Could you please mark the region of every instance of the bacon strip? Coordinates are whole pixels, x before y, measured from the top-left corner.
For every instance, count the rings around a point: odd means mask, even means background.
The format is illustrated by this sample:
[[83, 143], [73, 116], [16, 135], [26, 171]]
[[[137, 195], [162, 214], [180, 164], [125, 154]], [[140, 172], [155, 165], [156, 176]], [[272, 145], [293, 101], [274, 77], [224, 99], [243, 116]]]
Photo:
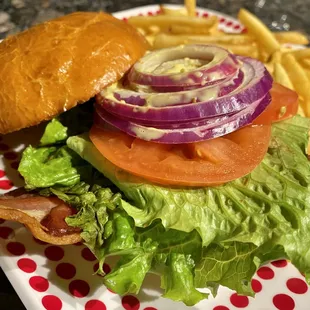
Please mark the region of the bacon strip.
[[24, 190], [18, 189], [0, 197], [0, 218], [7, 220], [15, 221], [23, 224], [30, 230], [34, 237], [47, 243], [60, 245], [73, 244], [82, 241], [80, 234], [80, 230], [76, 228], [68, 226], [64, 220], [68, 216], [74, 214], [75, 210], [56, 197], [44, 197], [26, 193]]

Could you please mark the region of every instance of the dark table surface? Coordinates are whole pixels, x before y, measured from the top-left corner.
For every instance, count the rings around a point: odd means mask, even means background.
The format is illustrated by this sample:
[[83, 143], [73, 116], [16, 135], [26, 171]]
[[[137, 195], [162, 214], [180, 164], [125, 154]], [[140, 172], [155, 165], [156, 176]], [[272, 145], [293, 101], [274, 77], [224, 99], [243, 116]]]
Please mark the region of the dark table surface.
[[[94, 11], [103, 10], [109, 12], [113, 12], [138, 6], [150, 4], [169, 3], [182, 3], [182, 1], [171, 1], [117, 0], [14, 0], [0, 0], [0, 39], [25, 29], [37, 23], [75, 11]], [[215, 0], [196, 0], [199, 6], [219, 11], [235, 17], [240, 7], [245, 7], [259, 16], [271, 29], [288, 30], [302, 30], [310, 35], [310, 21], [309, 17], [310, 9], [310, 0]], [[25, 309], [6, 277], [4, 273], [0, 270], [0, 310], [25, 310]]]

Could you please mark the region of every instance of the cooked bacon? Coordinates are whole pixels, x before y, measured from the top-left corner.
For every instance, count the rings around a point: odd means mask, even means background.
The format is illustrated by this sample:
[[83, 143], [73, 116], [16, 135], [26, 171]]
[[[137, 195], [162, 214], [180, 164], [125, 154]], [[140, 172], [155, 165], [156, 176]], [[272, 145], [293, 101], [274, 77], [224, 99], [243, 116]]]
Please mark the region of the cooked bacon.
[[37, 239], [53, 244], [73, 244], [81, 241], [80, 232], [78, 228], [71, 227], [66, 224], [65, 219], [67, 216], [72, 215], [77, 211], [56, 197], [44, 197], [27, 193], [24, 189], [19, 189], [0, 196], [0, 218], [19, 222], [25, 225]]
[[65, 218], [72, 215], [76, 214], [76, 210], [72, 208], [68, 205], [64, 203], [63, 203], [51, 209], [50, 213], [43, 219], [42, 218], [41, 224], [48, 229], [49, 233], [50, 233], [55, 236], [61, 236], [67, 234], [74, 233], [78, 233], [82, 231], [79, 228], [70, 226], [65, 222]]

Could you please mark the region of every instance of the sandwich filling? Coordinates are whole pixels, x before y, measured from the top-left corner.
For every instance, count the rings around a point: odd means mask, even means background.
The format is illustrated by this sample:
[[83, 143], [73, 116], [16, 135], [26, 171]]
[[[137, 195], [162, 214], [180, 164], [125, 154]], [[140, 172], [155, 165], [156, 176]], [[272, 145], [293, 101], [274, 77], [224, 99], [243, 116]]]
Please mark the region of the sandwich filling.
[[[271, 260], [287, 258], [310, 280], [310, 163], [307, 156], [310, 120], [297, 115], [297, 94], [275, 83], [264, 68], [258, 61], [235, 57], [224, 50], [215, 54], [214, 48], [202, 47], [208, 56], [208, 61], [190, 62], [189, 72], [185, 70], [189, 60], [178, 62], [171, 58], [171, 51], [161, 51], [154, 60], [151, 53], [146, 54], [117, 85], [112, 85], [97, 96], [95, 106], [92, 102], [75, 108], [54, 119], [47, 125], [39, 145], [26, 147], [18, 170], [24, 178], [26, 192], [36, 196], [14, 198], [17, 210], [27, 212], [17, 204], [26, 199], [31, 202], [28, 212], [45, 233], [61, 238], [72, 236], [81, 238], [99, 260], [99, 273], [104, 275], [103, 282], [110, 289], [118, 294], [138, 293], [147, 274], [154, 273], [160, 276], [163, 296], [191, 306], [208, 296], [198, 288], [209, 288], [214, 295], [221, 284], [242, 294], [253, 295], [251, 279], [259, 266]], [[115, 256], [116, 264], [109, 274], [104, 274], [103, 263], [108, 256]], [[201, 47], [189, 47], [188, 53], [199, 53]], [[37, 203], [48, 206], [39, 210], [34, 199], [42, 199]], [[3, 197], [0, 206], [11, 200]], [[33, 214], [47, 210], [39, 218]], [[157, 96], [167, 99], [159, 102]]]

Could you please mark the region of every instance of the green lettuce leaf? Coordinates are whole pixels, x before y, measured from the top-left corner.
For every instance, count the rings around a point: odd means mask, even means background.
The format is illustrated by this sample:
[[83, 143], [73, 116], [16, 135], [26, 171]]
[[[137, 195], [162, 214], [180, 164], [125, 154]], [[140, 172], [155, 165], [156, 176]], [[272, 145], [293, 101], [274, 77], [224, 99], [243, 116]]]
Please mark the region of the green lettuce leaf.
[[90, 171], [90, 166], [66, 146], [58, 147], [53, 146], [49, 147], [33, 148], [32, 146], [28, 146], [23, 153], [21, 161], [18, 170], [25, 180], [26, 185], [24, 186], [28, 189], [32, 189], [48, 187], [56, 185], [65, 186], [73, 185], [79, 182], [81, 174], [85, 174], [85, 169]]
[[[67, 145], [94, 166], [113, 182], [124, 194], [126, 198], [130, 203], [123, 206], [128, 215], [134, 219], [135, 225], [142, 228], [150, 225], [158, 218], [166, 229], [172, 229], [185, 232], [197, 231], [201, 238], [205, 253], [215, 257], [221, 253], [233, 257], [229, 269], [225, 263], [225, 256], [219, 265], [218, 274], [206, 273], [199, 278], [198, 284], [216, 282], [230, 287], [244, 294], [249, 294], [249, 288], [247, 283], [264, 257], [279, 258], [272, 254], [271, 248], [277, 249], [277, 253], [289, 258], [306, 276], [310, 276], [310, 228], [308, 224], [310, 216], [310, 164], [305, 153], [310, 125], [310, 120], [297, 116], [287, 121], [273, 124], [272, 137], [268, 151], [262, 163], [249, 175], [224, 185], [212, 188], [180, 189], [158, 186], [132, 176], [111, 164], [100, 154], [89, 140], [87, 135], [72, 137], [67, 140]], [[235, 270], [245, 270], [245, 274], [235, 272], [231, 277], [226, 271], [230, 269]], [[237, 248], [233, 248], [227, 252], [223, 250], [237, 244]], [[203, 266], [208, 266], [212, 261], [205, 261]], [[240, 266], [236, 265], [236, 259], [241, 261]]]
[[93, 101], [91, 100], [88, 102], [77, 106], [64, 113], [60, 114], [57, 118], [52, 119], [46, 126], [43, 135], [40, 140], [40, 146], [45, 146], [57, 144], [65, 144], [66, 140], [69, 136], [76, 135], [86, 132], [90, 129], [93, 123]]
[[38, 188], [47, 188], [51, 186], [70, 186], [76, 184], [82, 179], [89, 182], [89, 176], [94, 176], [94, 169], [66, 146], [66, 141], [69, 136], [79, 134], [89, 130], [93, 122], [93, 102], [89, 101], [88, 103], [76, 107], [62, 114], [57, 118], [50, 121], [46, 126], [38, 147], [28, 146], [23, 153], [20, 165], [18, 170], [25, 180], [26, 188], [30, 190]]
[[208, 294], [201, 293], [196, 289], [194, 276], [195, 268], [195, 264], [190, 255], [186, 255], [179, 253], [171, 253], [168, 258], [167, 262], [166, 271], [162, 277], [161, 287], [165, 290], [163, 297], [169, 298], [176, 301], [183, 301], [187, 305], [194, 305], [208, 296]]
[[[148, 272], [156, 272], [162, 279], [162, 287], [165, 292], [163, 296], [177, 301], [182, 301], [188, 305], [193, 305], [207, 296], [196, 289], [195, 282], [195, 263], [201, 260], [202, 246], [201, 239], [197, 232], [188, 233], [165, 229], [160, 221], [156, 221], [150, 226], [144, 229], [135, 226], [134, 221], [123, 209], [124, 205], [129, 204], [116, 195], [104, 200], [97, 194], [97, 201], [88, 202], [76, 215], [66, 219], [67, 223], [72, 226], [83, 228], [82, 236], [86, 245], [92, 250], [99, 260], [99, 273], [104, 274], [102, 268], [105, 258], [109, 256], [120, 256], [119, 261], [109, 274], [105, 275], [103, 280], [105, 285], [118, 294], [137, 294], [142, 286], [145, 277]], [[107, 189], [102, 188], [98, 190], [107, 193]], [[113, 204], [113, 208], [107, 208], [109, 204]]]
[[254, 295], [249, 281], [256, 271], [259, 264], [259, 260], [257, 256], [258, 249], [254, 244], [250, 243], [233, 242], [230, 244], [221, 245], [217, 244], [212, 244], [208, 247], [204, 248], [202, 258], [196, 266], [195, 277], [197, 287], [209, 287], [214, 283], [222, 285], [247, 295]]
[[40, 140], [40, 144], [41, 146], [52, 145], [58, 143], [65, 143], [65, 142], [68, 137], [68, 128], [61, 123], [58, 119], [54, 119], [48, 123], [43, 134], [43, 135]]
[[119, 193], [114, 194], [109, 188], [104, 188], [97, 185], [91, 186], [83, 182], [67, 187], [48, 188], [41, 190], [40, 194], [46, 196], [55, 195], [78, 209], [77, 214], [66, 219], [67, 223], [71, 226], [83, 228], [81, 235], [85, 243], [97, 257], [99, 261], [99, 273], [104, 274], [102, 266], [106, 257], [112, 255], [121, 257], [112, 272], [104, 277], [104, 284], [118, 294], [138, 293], [148, 272], [155, 272], [162, 277], [162, 286], [165, 291], [164, 296], [178, 301], [182, 301], [188, 305], [193, 305], [207, 296], [196, 290], [195, 281], [195, 263], [201, 261], [202, 249], [202, 243], [199, 235], [195, 230], [190, 233], [177, 231], [172, 229], [166, 230], [159, 220], [148, 227], [144, 228], [135, 227], [134, 221], [124, 210], [124, 206], [129, 206], [128, 202], [124, 201]]
[[102, 266], [106, 257], [113, 256], [119, 260], [111, 272], [103, 278], [104, 284], [118, 294], [138, 293], [148, 272], [159, 274], [164, 292], [163, 296], [192, 306], [208, 295], [198, 292], [197, 287], [209, 288], [214, 295], [219, 285], [227, 286], [240, 294], [253, 295], [250, 282], [258, 266], [270, 260], [288, 257], [309, 279], [310, 275], [310, 187], [310, 164], [305, 154], [310, 126], [310, 120], [298, 116], [284, 122], [274, 124], [269, 149], [262, 163], [249, 175], [224, 185], [211, 188], [170, 188], [151, 184], [114, 166], [101, 155], [90, 141], [87, 134], [69, 137], [65, 147], [62, 143], [64, 135], [52, 130], [57, 121], [46, 130], [45, 146], [27, 148], [19, 168], [25, 178], [28, 189], [39, 189], [40, 195], [55, 195], [77, 208], [78, 213], [66, 219], [69, 225], [83, 228], [82, 237], [85, 243], [99, 259], [99, 273], [104, 274]]

